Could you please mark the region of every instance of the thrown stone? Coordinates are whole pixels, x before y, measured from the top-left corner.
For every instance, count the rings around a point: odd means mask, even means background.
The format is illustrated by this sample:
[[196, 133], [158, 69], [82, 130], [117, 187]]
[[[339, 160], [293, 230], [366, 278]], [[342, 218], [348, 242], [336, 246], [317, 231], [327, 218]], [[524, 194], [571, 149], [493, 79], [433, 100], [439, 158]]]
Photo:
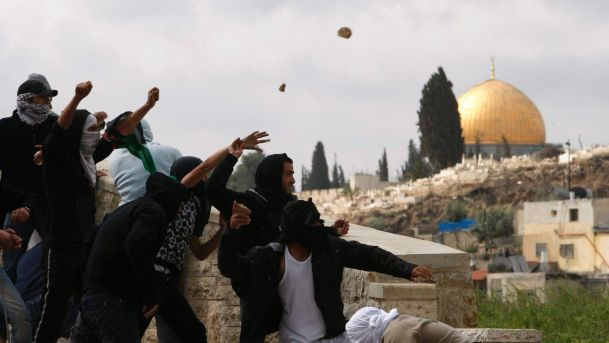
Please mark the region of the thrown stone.
[[282, 83], [279, 88], [279, 91], [284, 92], [285, 92], [286, 84], [284, 83]]
[[339, 36], [343, 38], [348, 39], [351, 37], [352, 33], [351, 29], [347, 27], [341, 27], [338, 31], [338, 36]]

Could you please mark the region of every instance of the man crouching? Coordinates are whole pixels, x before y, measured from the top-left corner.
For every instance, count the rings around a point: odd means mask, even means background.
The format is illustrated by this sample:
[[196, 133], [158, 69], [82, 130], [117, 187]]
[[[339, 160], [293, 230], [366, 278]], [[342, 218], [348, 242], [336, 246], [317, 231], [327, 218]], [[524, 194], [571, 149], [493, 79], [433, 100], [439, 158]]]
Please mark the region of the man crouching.
[[218, 266], [221, 272], [229, 278], [242, 279], [246, 287], [241, 297], [244, 304], [242, 314], [241, 342], [263, 342], [265, 335], [279, 331], [279, 342], [350, 342], [345, 333], [346, 320], [343, 314], [343, 305], [341, 297], [341, 285], [344, 268], [374, 271], [408, 279], [420, 277], [431, 280], [431, 274], [426, 268], [409, 263], [380, 248], [338, 238], [327, 234], [315, 205], [310, 201], [299, 200], [291, 202], [284, 207], [281, 220], [281, 243], [272, 243], [264, 247], [255, 247], [246, 254], [239, 254], [238, 240], [228, 239], [240, 226], [248, 223], [249, 210], [235, 208], [231, 217], [230, 230], [226, 232], [220, 245]]

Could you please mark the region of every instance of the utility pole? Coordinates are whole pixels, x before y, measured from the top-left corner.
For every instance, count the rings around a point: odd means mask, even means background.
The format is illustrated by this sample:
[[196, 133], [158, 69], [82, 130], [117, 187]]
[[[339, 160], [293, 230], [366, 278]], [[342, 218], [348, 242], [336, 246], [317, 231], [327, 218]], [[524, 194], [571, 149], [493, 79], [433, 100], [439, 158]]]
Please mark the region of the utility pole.
[[566, 143], [568, 156], [568, 164], [567, 183], [567, 187], [570, 197], [571, 187], [571, 178], [570, 159], [570, 142], [569, 139]]

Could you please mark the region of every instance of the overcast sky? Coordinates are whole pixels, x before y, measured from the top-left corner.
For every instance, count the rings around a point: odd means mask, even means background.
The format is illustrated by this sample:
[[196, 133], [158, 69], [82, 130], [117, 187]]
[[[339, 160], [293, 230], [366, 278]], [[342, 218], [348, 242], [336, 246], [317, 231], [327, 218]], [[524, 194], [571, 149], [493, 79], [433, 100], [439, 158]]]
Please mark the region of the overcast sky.
[[[17, 87], [32, 72], [44, 73], [60, 95], [52, 102], [57, 112], [67, 103], [77, 82], [91, 79], [95, 88], [81, 106], [91, 111], [105, 110], [112, 117], [121, 112], [135, 109], [145, 102], [147, 90], [154, 85], [161, 89], [161, 100], [148, 116], [157, 142], [178, 147], [183, 153], [204, 156], [253, 130], [268, 130], [273, 141], [265, 146], [266, 153], [286, 152], [294, 159], [298, 182], [302, 163], [310, 167], [313, 148], [318, 140], [323, 141], [330, 166], [335, 152], [347, 175], [357, 171], [375, 172], [383, 147], [387, 149], [391, 178], [405, 158], [408, 139], [417, 137], [417, 109], [422, 87], [438, 66], [442, 66], [453, 83], [456, 96], [489, 77], [489, 56], [496, 56], [496, 76], [525, 92], [543, 113], [549, 142], [576, 141], [580, 133], [584, 145], [609, 143], [607, 117], [609, 105], [609, 1], [388, 1], [328, 0], [283, 1], [266, 0], [170, 1], [164, 0], [130, 1], [24, 1], [0, 0], [0, 109], [3, 117], [12, 114]], [[336, 30], [347, 25], [354, 31], [350, 40], [337, 37]], [[287, 83], [286, 93], [278, 92], [280, 83]]]

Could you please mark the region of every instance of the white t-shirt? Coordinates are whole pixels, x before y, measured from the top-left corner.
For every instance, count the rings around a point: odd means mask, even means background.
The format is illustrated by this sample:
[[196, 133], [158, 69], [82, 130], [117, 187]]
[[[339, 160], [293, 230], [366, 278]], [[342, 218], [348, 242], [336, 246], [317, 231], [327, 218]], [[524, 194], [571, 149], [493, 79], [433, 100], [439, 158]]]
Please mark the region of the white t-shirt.
[[[121, 201], [119, 205], [132, 201], [143, 196], [146, 191], [146, 182], [150, 174], [145, 170], [142, 161], [133, 155], [126, 149], [126, 148], [114, 149], [108, 160], [108, 168], [113, 177], [115, 185], [121, 197]], [[172, 163], [183, 155], [175, 148], [152, 142], [147, 142], [146, 146], [150, 152], [156, 167], [156, 171], [169, 176]]]
[[292, 257], [287, 246], [284, 248], [285, 266], [284, 274], [278, 286], [278, 291], [281, 301], [283, 310], [279, 332], [279, 343], [305, 343], [314, 342], [323, 339], [326, 329], [324, 320], [321, 312], [317, 306], [314, 295], [314, 288], [311, 258], [312, 253], [304, 262], [298, 261]]

